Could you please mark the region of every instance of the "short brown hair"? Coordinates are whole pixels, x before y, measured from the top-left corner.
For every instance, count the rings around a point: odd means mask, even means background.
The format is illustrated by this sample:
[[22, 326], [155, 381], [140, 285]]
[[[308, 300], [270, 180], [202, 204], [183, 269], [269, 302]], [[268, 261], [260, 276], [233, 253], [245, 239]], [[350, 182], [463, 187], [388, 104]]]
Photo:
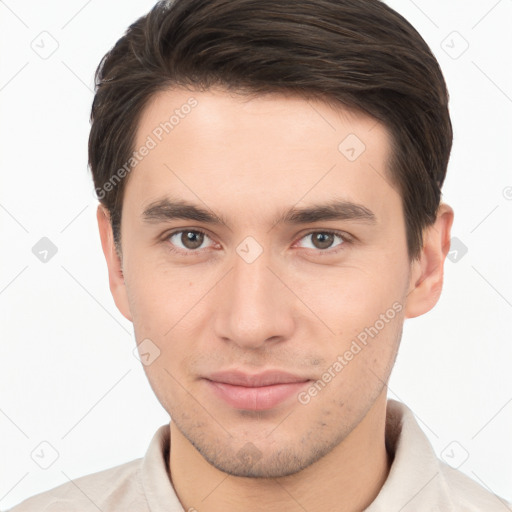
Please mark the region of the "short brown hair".
[[186, 87], [199, 90], [220, 86], [232, 91], [254, 95], [279, 92], [323, 100], [330, 104], [355, 109], [380, 120], [391, 134], [391, 156], [387, 165], [389, 179], [401, 194], [406, 227], [408, 256], [411, 261], [419, 257], [423, 244], [423, 230], [435, 221], [452, 145], [452, 128], [448, 108], [448, 91], [438, 63], [422, 36], [401, 15], [379, 0], [176, 0], [158, 2], [149, 13], [135, 21], [100, 62], [95, 75], [96, 91], [91, 112], [91, 128], [89, 140], [89, 162], [98, 198], [110, 213], [116, 248], [120, 251], [120, 229], [123, 193], [127, 177], [113, 186], [112, 179], [133, 153], [138, 122], [149, 99], [156, 93], [171, 87]]

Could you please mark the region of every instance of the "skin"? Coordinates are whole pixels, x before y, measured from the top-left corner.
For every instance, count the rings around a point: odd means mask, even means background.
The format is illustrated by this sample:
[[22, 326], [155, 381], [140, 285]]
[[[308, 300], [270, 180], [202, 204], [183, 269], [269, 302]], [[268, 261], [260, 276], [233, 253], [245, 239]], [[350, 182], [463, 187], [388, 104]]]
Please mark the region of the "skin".
[[[453, 216], [452, 207], [441, 203], [435, 224], [425, 231], [421, 259], [409, 263], [401, 197], [390, 184], [385, 165], [391, 146], [387, 129], [373, 118], [316, 101], [275, 94], [246, 99], [216, 88], [200, 92], [177, 89], [157, 93], [145, 110], [137, 130], [136, 147], [140, 147], [155, 127], [193, 96], [199, 103], [131, 172], [126, 185], [122, 214], [122, 255], [116, 252], [107, 211], [100, 204], [97, 217], [112, 293], [119, 311], [133, 323], [137, 343], [148, 338], [160, 349], [160, 356], [144, 368], [155, 395], [172, 418], [169, 466], [173, 485], [185, 510], [209, 511], [357, 511], [369, 506], [385, 482], [392, 460], [385, 446], [386, 386], [398, 351], [404, 320], [429, 312], [439, 299]], [[214, 395], [202, 377], [214, 371], [235, 368], [253, 374], [269, 368], [283, 370], [317, 381], [366, 327], [372, 326], [396, 302], [402, 308], [320, 392], [304, 405], [295, 396], [268, 410], [254, 411], [236, 409]], [[377, 219], [376, 225], [349, 220], [331, 220], [298, 225], [274, 225], [275, 219], [287, 208], [325, 202], [337, 197], [359, 203], [373, 211]], [[219, 227], [188, 220], [146, 223], [140, 215], [149, 204], [167, 194], [190, 201], [228, 220]], [[355, 134], [367, 147], [355, 161], [349, 161], [337, 148], [349, 133]], [[253, 237], [264, 251], [250, 264], [235, 251], [247, 236]], [[355, 237], [355, 244], [338, 237], [323, 245], [315, 244], [312, 234], [335, 229]], [[208, 234], [194, 246], [180, 235], [170, 238], [171, 230], [203, 230]], [[256, 449], [253, 458], [240, 456], [251, 442]], [[188, 255], [169, 252], [173, 245]]]

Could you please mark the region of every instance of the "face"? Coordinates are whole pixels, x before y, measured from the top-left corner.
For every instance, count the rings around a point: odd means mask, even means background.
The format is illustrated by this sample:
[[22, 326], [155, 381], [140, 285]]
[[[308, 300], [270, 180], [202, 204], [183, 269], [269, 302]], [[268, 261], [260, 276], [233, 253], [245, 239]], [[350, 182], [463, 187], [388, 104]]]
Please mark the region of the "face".
[[[397, 353], [411, 284], [415, 277], [407, 256], [405, 225], [400, 196], [390, 183], [385, 164], [391, 148], [387, 130], [372, 118], [295, 97], [268, 95], [249, 100], [217, 89], [201, 92], [170, 90], [155, 95], [139, 123], [135, 148], [151, 147], [128, 176], [122, 212], [122, 270], [125, 277], [116, 282], [111, 269], [111, 287], [119, 309], [133, 324], [137, 343], [147, 352], [145, 370], [153, 390], [179, 430], [214, 467], [233, 475], [275, 477], [296, 473], [321, 458], [348, 436], [383, 393]], [[252, 376], [271, 371], [288, 372], [294, 379], [266, 375], [274, 381], [251, 381], [242, 386], [217, 372], [237, 371]], [[184, 205], [177, 218], [175, 205]], [[172, 126], [164, 124], [175, 113]]]

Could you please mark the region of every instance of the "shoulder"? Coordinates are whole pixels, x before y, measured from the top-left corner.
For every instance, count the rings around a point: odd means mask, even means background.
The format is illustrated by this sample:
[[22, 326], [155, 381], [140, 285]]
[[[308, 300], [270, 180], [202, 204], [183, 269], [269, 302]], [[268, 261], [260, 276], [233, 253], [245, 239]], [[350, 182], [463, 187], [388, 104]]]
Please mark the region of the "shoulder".
[[386, 428], [386, 448], [394, 457], [388, 477], [375, 502], [368, 508], [368, 512], [381, 512], [399, 508], [404, 512], [428, 512], [432, 511], [443, 512], [499, 512], [512, 511], [512, 504], [493, 493], [484, 483], [467, 475], [459, 469], [454, 468], [438, 457], [425, 433], [421, 428], [412, 410], [402, 403], [389, 398], [387, 405]]
[[5, 512], [84, 512], [95, 511], [110, 512], [116, 510], [134, 510], [149, 511], [145, 499], [140, 480], [140, 473], [143, 458], [139, 458], [117, 466], [71, 480], [54, 488], [31, 497]]
[[481, 484], [468, 476], [462, 472], [439, 460], [440, 477], [442, 478], [442, 483], [450, 500], [454, 510], [468, 512], [499, 512], [512, 511], [512, 504], [488, 490]]

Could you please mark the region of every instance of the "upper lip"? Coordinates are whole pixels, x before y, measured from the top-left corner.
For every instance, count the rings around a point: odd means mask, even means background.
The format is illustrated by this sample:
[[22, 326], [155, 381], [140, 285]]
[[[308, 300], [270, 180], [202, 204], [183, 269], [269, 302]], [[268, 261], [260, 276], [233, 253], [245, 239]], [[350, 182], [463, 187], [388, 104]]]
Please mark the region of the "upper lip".
[[208, 380], [235, 385], [250, 387], [256, 387], [273, 385], [278, 384], [305, 382], [311, 379], [299, 376], [284, 371], [276, 370], [268, 370], [264, 372], [256, 374], [249, 374], [236, 370], [231, 371], [222, 371], [213, 373], [206, 377]]

